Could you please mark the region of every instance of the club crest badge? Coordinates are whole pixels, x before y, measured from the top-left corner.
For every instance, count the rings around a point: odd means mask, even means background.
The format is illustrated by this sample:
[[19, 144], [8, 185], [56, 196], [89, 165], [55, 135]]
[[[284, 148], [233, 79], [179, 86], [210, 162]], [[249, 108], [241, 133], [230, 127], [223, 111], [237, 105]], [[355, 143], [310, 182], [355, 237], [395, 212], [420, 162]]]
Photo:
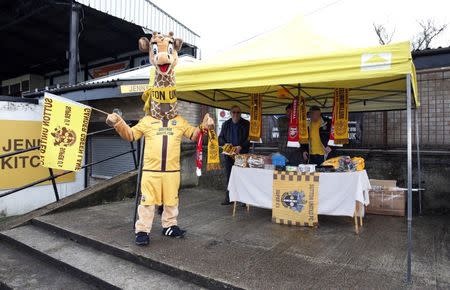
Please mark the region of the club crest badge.
[[54, 138], [54, 145], [57, 146], [62, 146], [67, 147], [71, 146], [75, 143], [76, 139], [76, 133], [72, 130], [65, 127], [63, 127], [57, 126], [51, 134]]
[[306, 202], [305, 201], [305, 194], [302, 190], [301, 192], [297, 191], [293, 191], [291, 192], [285, 192], [281, 197], [281, 202], [285, 208], [288, 208], [295, 211], [300, 212], [302, 211]]

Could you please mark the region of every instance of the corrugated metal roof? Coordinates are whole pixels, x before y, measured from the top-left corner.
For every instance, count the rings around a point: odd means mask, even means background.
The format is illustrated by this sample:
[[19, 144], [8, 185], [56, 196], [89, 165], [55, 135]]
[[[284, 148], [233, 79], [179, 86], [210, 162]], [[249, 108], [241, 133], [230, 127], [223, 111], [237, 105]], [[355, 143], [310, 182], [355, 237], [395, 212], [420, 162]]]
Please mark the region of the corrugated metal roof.
[[[79, 83], [75, 85], [62, 85], [64, 86], [57, 85], [53, 87], [48, 87], [38, 90], [37, 88], [35, 91], [23, 94], [25, 98], [29, 98], [42, 96], [45, 92], [49, 92], [57, 94], [73, 91], [104, 87], [112, 87], [116, 86], [118, 82], [130, 82], [141, 81], [148, 82], [150, 74], [150, 69], [151, 65], [149, 64], [142, 66], [133, 68], [123, 71], [118, 72], [110, 75], [98, 78]], [[179, 57], [178, 66], [195, 62], [199, 62], [200, 61], [188, 55], [183, 55]]]
[[157, 31], [162, 33], [166, 33], [170, 31], [174, 32], [175, 36], [181, 38], [186, 43], [197, 46], [199, 35], [197, 34], [154, 4], [150, 1], [146, 0], [134, 0], [130, 1], [116, 0], [77, 0], [76, 2], [100, 11], [107, 14], [111, 15], [153, 31]]

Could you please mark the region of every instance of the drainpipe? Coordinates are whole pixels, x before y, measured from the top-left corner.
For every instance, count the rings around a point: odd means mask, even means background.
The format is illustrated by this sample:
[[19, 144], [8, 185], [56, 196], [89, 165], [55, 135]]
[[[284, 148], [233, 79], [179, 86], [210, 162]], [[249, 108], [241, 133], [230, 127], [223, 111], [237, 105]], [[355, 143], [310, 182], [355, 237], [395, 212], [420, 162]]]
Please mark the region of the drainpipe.
[[69, 60], [69, 85], [75, 85], [77, 82], [77, 77], [78, 55], [78, 44], [79, 22], [79, 15], [81, 7], [80, 4], [76, 3], [72, 0], [71, 6], [70, 29], [70, 35], [69, 52], [68, 56]]

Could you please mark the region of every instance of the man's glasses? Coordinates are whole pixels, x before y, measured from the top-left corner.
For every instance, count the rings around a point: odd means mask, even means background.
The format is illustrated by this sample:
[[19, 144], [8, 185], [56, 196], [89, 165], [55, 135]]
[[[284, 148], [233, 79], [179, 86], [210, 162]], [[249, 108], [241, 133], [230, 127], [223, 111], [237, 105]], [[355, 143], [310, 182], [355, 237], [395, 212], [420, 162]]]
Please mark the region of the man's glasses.
[[236, 111], [232, 111], [231, 114], [239, 114], [242, 112]]

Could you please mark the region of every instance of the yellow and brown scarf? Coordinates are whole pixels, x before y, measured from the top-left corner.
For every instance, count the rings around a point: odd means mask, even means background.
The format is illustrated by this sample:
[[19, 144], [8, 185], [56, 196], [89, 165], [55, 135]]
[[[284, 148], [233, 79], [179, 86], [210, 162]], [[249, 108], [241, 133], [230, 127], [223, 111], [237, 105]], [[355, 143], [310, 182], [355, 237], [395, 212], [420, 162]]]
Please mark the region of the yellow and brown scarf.
[[250, 121], [249, 140], [252, 141], [259, 142], [261, 138], [262, 122], [262, 98], [261, 94], [250, 94]]
[[344, 88], [336, 88], [334, 94], [334, 140], [335, 144], [348, 144], [348, 109], [349, 101], [348, 96], [349, 90]]
[[208, 142], [207, 163], [207, 171], [216, 170], [220, 170], [221, 168], [220, 163], [218, 138], [216, 133], [214, 129], [210, 129], [212, 130], [208, 130]]

